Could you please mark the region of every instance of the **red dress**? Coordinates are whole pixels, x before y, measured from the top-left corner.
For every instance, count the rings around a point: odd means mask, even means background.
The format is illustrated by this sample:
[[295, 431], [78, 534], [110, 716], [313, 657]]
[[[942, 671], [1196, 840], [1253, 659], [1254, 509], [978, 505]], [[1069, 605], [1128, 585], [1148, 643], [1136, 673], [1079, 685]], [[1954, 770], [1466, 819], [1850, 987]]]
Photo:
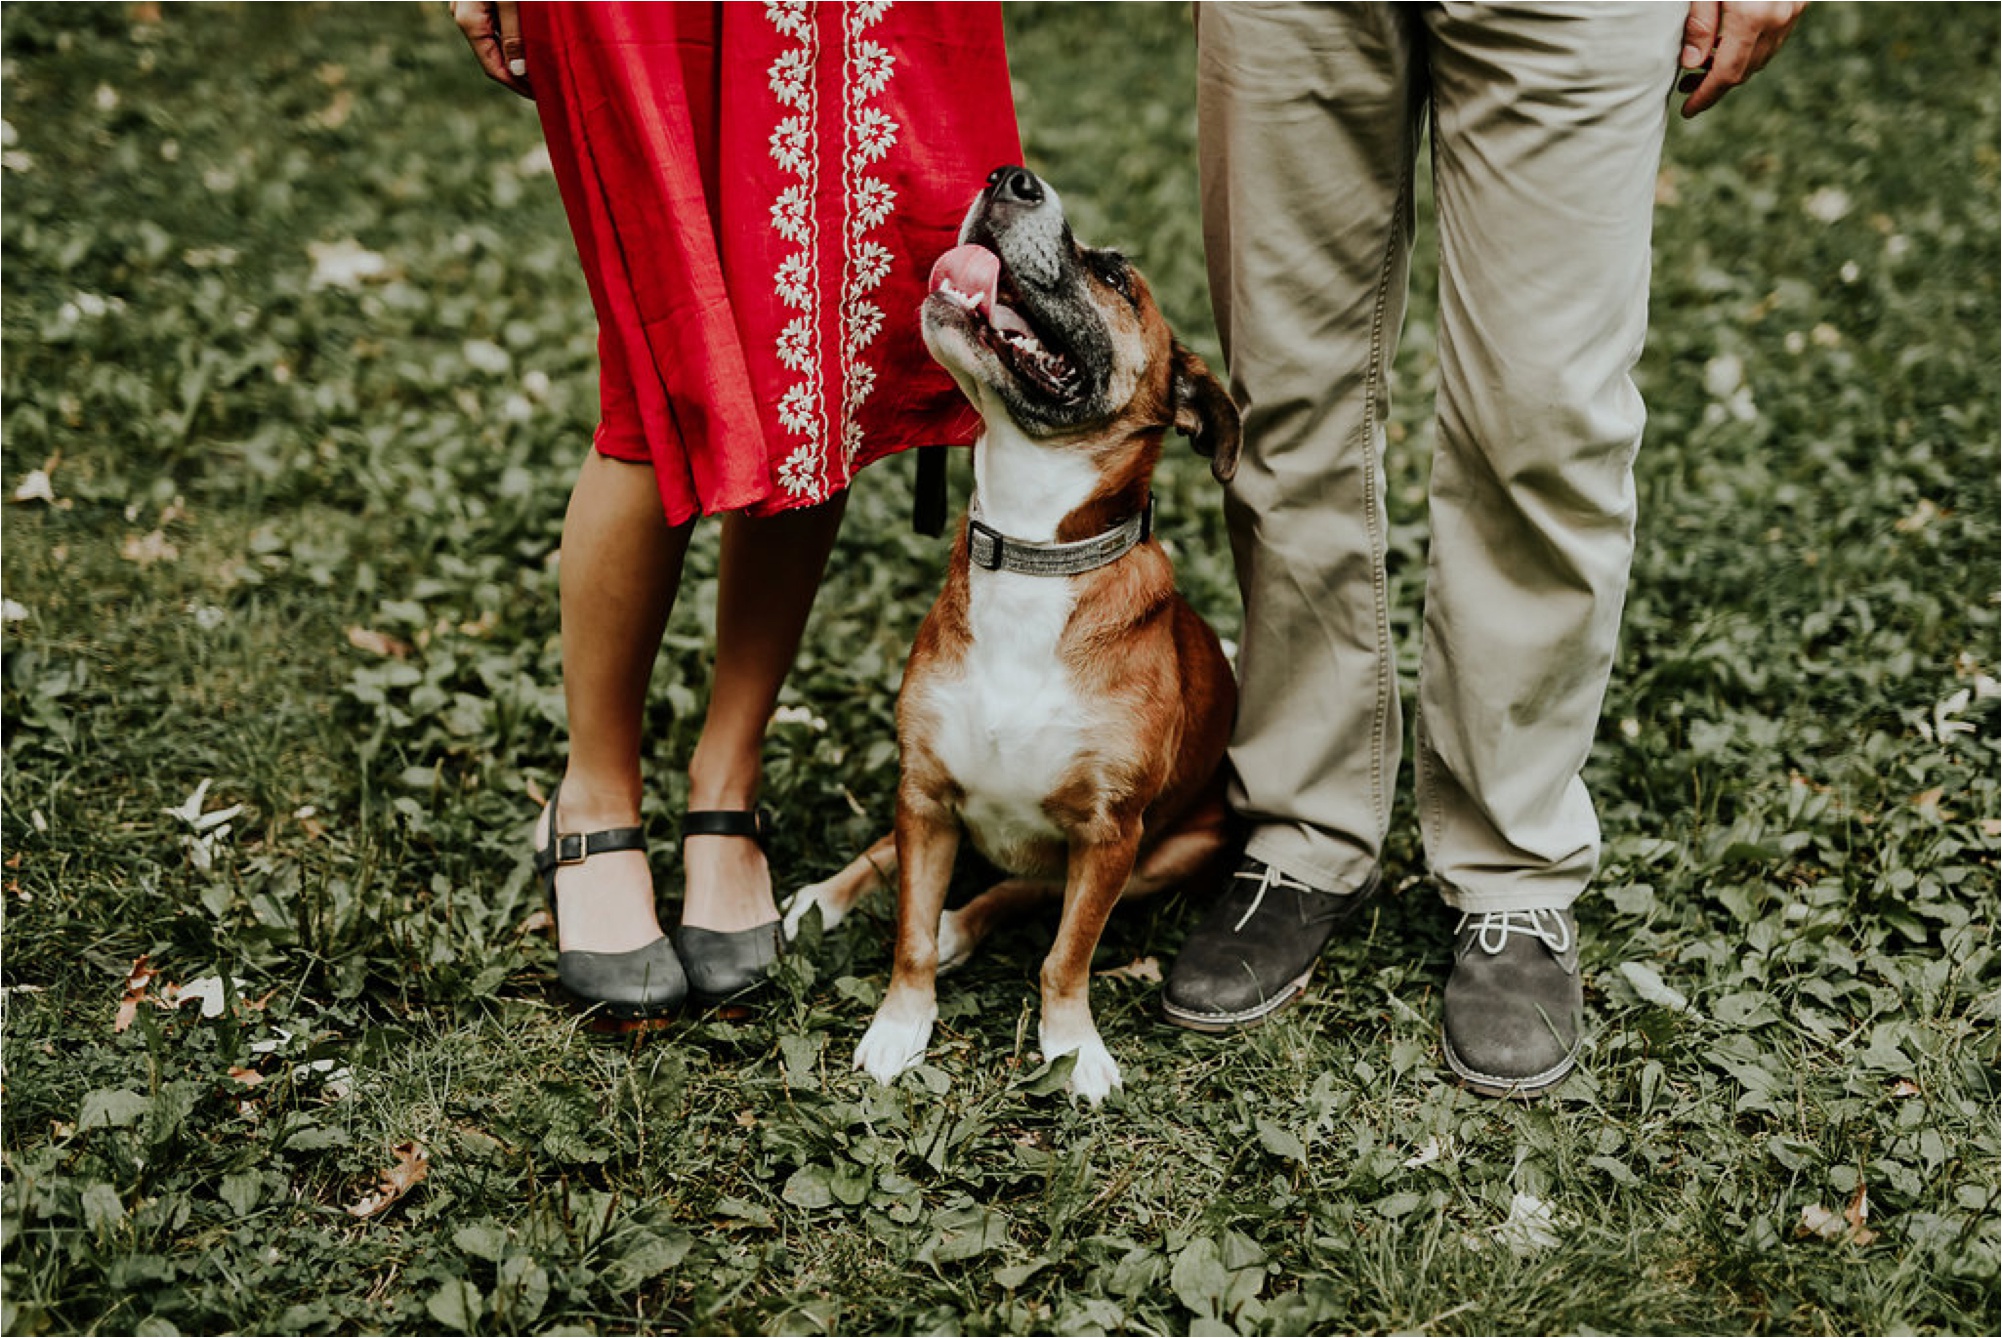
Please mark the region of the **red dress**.
[[961, 395], [923, 348], [918, 314], [932, 260], [953, 245], [960, 220], [990, 170], [1021, 160], [998, 3], [552, 3], [521, 6], [525, 57], [556, 175], [599, 319], [602, 419], [594, 441], [601, 454], [652, 464], [669, 522], [738, 509], [764, 515], [828, 499], [865, 464], [906, 447], [969, 441], [974, 421]]

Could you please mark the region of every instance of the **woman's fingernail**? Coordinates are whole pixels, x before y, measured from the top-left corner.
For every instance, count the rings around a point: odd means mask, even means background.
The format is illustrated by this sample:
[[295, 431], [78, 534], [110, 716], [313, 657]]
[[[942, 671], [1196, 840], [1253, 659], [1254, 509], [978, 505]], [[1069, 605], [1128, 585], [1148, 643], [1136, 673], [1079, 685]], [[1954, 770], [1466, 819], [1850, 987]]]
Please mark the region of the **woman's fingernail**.
[[521, 77], [527, 75], [527, 66], [524, 59], [518, 57], [509, 61], [508, 66], [509, 73], [517, 77]]
[[1702, 51], [1692, 44], [1683, 48], [1680, 59], [1682, 67], [1686, 69], [1697, 68], [1701, 63], [1703, 56]]

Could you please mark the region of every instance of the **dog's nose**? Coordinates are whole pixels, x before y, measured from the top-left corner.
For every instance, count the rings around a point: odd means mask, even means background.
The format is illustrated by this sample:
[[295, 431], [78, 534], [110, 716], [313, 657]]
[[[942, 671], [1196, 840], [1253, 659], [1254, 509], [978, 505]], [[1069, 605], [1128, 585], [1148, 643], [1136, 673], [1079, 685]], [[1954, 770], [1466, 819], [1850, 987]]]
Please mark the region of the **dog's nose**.
[[997, 169], [987, 180], [993, 198], [1031, 205], [1041, 204], [1045, 197], [1043, 183], [1024, 167], [1010, 166]]

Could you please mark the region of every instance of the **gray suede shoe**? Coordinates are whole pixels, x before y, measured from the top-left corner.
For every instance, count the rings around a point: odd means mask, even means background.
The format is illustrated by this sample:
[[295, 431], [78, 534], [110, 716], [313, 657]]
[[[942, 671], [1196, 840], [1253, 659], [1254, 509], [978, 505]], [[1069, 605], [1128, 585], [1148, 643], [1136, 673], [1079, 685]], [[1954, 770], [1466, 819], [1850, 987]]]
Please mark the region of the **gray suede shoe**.
[[1316, 889], [1248, 855], [1201, 922], [1189, 936], [1168, 975], [1162, 994], [1162, 1015], [1170, 1024], [1197, 1031], [1221, 1034], [1258, 1024], [1303, 994], [1314, 963], [1336, 928], [1353, 916], [1377, 889], [1379, 879], [1374, 871], [1361, 887], [1341, 894]]
[[[687, 996], [689, 984], [673, 945], [665, 935], [641, 947], [624, 953], [559, 951], [556, 970], [559, 983], [578, 1001], [605, 1016], [625, 1022], [664, 1017], [675, 1012]], [[556, 878], [561, 867], [580, 865], [594, 855], [622, 851], [645, 851], [643, 829], [634, 826], [589, 833], [561, 833], [558, 828], [557, 804], [560, 788], [547, 804], [549, 841], [534, 851], [534, 870], [542, 880], [553, 927], [557, 918]]]
[[1536, 910], [1462, 914], [1455, 933], [1455, 962], [1444, 996], [1443, 1038], [1446, 1063], [1471, 1091], [1494, 1097], [1532, 1098], [1554, 1088], [1574, 1067], [1582, 1033], [1583, 1005], [1576, 922], [1569, 909]]
[[[766, 982], [785, 945], [780, 920], [738, 931], [719, 931], [682, 926], [673, 933], [692, 993], [706, 1002], [729, 1000]], [[682, 836], [727, 836], [752, 840], [762, 847], [770, 824], [765, 814], [757, 810], [703, 810], [684, 814]]]

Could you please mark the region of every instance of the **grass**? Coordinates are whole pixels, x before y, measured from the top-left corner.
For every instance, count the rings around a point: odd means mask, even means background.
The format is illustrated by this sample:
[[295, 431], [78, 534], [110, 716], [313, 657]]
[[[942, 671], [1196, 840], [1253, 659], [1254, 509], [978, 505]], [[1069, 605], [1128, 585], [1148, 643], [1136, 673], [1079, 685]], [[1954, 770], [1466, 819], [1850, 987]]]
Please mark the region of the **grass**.
[[[1816, 5], [1775, 67], [1714, 114], [1670, 131], [1658, 235], [1641, 544], [1621, 664], [1589, 772], [1609, 837], [1600, 890], [1582, 909], [1592, 1040], [1579, 1076], [1539, 1108], [1481, 1102], [1443, 1080], [1435, 1046], [1447, 935], [1404, 817], [1389, 856], [1395, 897], [1326, 959], [1306, 1003], [1253, 1035], [1219, 1041], [1161, 1027], [1150, 983], [1100, 978], [1099, 1018], [1128, 1086], [1100, 1111], [1070, 1105], [1034, 1051], [1030, 1004], [1047, 925], [1015, 929], [950, 984], [929, 1065], [885, 1091], [848, 1070], [887, 971], [887, 906], [795, 954], [766, 1006], [616, 1044], [589, 1034], [554, 996], [522, 835], [562, 755], [553, 555], [568, 481], [594, 417], [593, 328], [530, 111], [484, 83], [438, 7], [8, 5], [4, 17], [4, 819], [4, 1303], [6, 1332], [1994, 1332], [1997, 1320], [1997, 11], [1990, 7]], [[1008, 14], [1030, 162], [1064, 189], [1083, 236], [1133, 250], [1189, 340], [1214, 356], [1199, 259], [1188, 20], [1181, 6], [1014, 6]], [[889, 820], [893, 690], [943, 555], [906, 529], [907, 467], [866, 477], [768, 757], [781, 863], [801, 883], [828, 873]], [[655, 676], [653, 825], [664, 887], [702, 682], [715, 554], [707, 536]], [[1393, 581], [1406, 653], [1416, 650], [1432, 319], [1421, 252], [1392, 428]], [[1197, 461], [1173, 461], [1162, 507], [1191, 594], [1229, 636], [1238, 617], [1216, 500]], [[1116, 916], [1100, 965], [1172, 957], [1194, 909], [1177, 897]]]

